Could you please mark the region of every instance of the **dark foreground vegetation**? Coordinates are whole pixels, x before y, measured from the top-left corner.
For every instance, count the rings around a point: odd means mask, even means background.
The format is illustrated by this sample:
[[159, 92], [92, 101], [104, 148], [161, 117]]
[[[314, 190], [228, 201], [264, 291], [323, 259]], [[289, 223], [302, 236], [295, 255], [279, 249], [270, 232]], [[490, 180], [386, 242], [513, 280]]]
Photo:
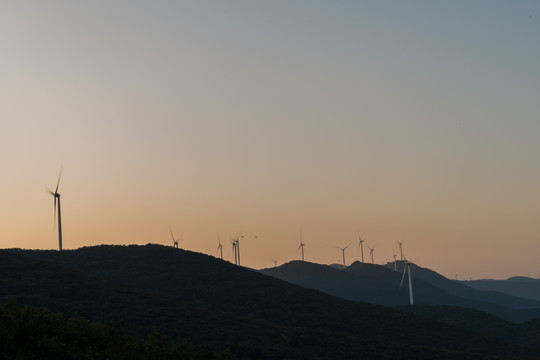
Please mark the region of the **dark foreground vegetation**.
[[168, 338], [156, 332], [143, 339], [127, 334], [123, 331], [109, 324], [97, 323], [78, 318], [68, 318], [60, 314], [56, 314], [44, 309], [39, 309], [27, 306], [18, 306], [12, 302], [0, 304], [0, 359], [4, 360], [13, 359], [55, 359], [59, 360], [78, 359], [98, 360], [113, 359], [155, 360], [178, 359], [228, 359], [232, 358], [226, 353], [221, 353], [205, 351], [195, 351], [189, 344], [175, 344]]
[[120, 328], [143, 342], [149, 342], [148, 336], [157, 330], [185, 349], [192, 347], [194, 356], [230, 356], [241, 359], [529, 359], [537, 358], [532, 344], [540, 332], [534, 325], [517, 341], [450, 321], [441, 322], [432, 316], [346, 300], [285, 282], [202, 254], [155, 245], [141, 246], [101, 246], [68, 251], [32, 251], [22, 250], [0, 251], [0, 299], [14, 299], [17, 303], [49, 308], [56, 312], [100, 322], [108, 322]]

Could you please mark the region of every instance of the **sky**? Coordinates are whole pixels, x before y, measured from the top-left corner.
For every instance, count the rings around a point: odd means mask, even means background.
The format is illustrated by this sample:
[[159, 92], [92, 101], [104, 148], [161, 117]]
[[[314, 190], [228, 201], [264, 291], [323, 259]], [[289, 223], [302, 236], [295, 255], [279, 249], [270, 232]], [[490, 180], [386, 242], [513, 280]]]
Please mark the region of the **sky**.
[[64, 249], [103, 244], [171, 244], [169, 225], [178, 237], [182, 248], [217, 256], [218, 235], [224, 245], [224, 259], [232, 260], [231, 238], [242, 233], [241, 264], [260, 269], [300, 258], [298, 247], [302, 233], [306, 260], [326, 264], [339, 262], [342, 247], [352, 243], [346, 252], [346, 263], [359, 259], [358, 236], [373, 248], [376, 264], [390, 262], [400, 240], [407, 257], [446, 276], [459, 279], [504, 278], [517, 275], [540, 277], [540, 165], [540, 41], [540, 4], [536, 1], [239, 1], [1, 1], [0, 5], [0, 186], [4, 193], [0, 202], [0, 248], [57, 249], [53, 198], [44, 188], [55, 188], [61, 167], [63, 171], [60, 187]]

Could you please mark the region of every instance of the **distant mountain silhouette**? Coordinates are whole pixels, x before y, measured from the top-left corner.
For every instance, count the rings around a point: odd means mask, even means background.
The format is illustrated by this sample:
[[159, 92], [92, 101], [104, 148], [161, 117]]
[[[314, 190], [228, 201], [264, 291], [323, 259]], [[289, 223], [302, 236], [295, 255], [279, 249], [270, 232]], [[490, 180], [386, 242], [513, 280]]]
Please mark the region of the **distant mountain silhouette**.
[[233, 356], [246, 359], [313, 359], [375, 358], [388, 359], [488, 359], [534, 358], [533, 346], [522, 347], [489, 335], [446, 324], [414, 314], [381, 306], [349, 301], [314, 290], [306, 289], [206, 255], [157, 245], [141, 246], [103, 246], [58, 252], [22, 250], [0, 251], [0, 299], [12, 298], [20, 303], [47, 307], [67, 314], [81, 316], [91, 320], [110, 321], [133, 333], [145, 335], [156, 329], [176, 340], [190, 342], [197, 350], [230, 351]]
[[486, 279], [482, 280], [462, 281], [460, 282], [463, 284], [478, 290], [489, 291], [496, 291], [524, 298], [540, 301], [540, 279], [535, 279], [528, 277], [512, 277], [506, 280], [496, 280]]
[[[293, 261], [278, 267], [263, 269], [261, 272], [298, 285], [323, 291], [329, 294], [351, 300], [386, 305], [405, 305], [409, 303], [407, 279], [403, 288], [399, 288], [402, 276], [403, 263], [399, 262], [397, 272], [393, 267], [378, 265], [356, 262], [343, 270], [339, 270], [331, 266], [299, 261]], [[470, 288], [458, 283], [456, 284], [431, 270], [412, 265], [413, 285], [415, 304], [441, 305], [465, 307], [487, 312], [511, 321], [525, 321], [540, 318], [540, 303], [493, 292], [486, 293]], [[513, 301], [517, 307], [513, 309], [505, 305]], [[533, 309], [519, 309], [518, 306], [528, 306]]]
[[[411, 264], [412, 272], [415, 278], [421, 279], [450, 293], [464, 298], [486, 302], [494, 303], [515, 309], [529, 309], [540, 308], [540, 300], [533, 300], [520, 297], [518, 295], [494, 289], [489, 289], [494, 291], [487, 291], [488, 289], [482, 289], [482, 291], [471, 286], [469, 286], [469, 282], [460, 282], [455, 280], [451, 280], [432, 270]], [[397, 265], [398, 271], [403, 271], [403, 262], [398, 260]], [[387, 263], [387, 267], [393, 269], [394, 263]], [[540, 294], [540, 279], [537, 283]]]

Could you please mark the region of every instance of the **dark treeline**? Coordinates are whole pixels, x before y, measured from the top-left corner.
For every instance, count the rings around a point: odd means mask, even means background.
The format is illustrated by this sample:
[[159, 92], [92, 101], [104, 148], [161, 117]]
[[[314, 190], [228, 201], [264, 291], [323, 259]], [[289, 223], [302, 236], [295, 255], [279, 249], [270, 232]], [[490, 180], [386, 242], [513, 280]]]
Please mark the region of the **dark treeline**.
[[109, 324], [98, 323], [79, 318], [68, 318], [63, 315], [54, 313], [46, 309], [27, 306], [17, 306], [13, 301], [5, 303], [0, 303], [0, 359], [11, 360], [16, 359], [20, 360], [51, 359], [59, 360], [78, 359], [98, 360], [103, 359], [165, 360], [170, 359], [232, 359], [230, 355], [225, 352], [195, 351], [189, 344], [181, 343], [174, 343], [167, 337], [155, 332], [143, 339], [127, 334], [123, 331]]

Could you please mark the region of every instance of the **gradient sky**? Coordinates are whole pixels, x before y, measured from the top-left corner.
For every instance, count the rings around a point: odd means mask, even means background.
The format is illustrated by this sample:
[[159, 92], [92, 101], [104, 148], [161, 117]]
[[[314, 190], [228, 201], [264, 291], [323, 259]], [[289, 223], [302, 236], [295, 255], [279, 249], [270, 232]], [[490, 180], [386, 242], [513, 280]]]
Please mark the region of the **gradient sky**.
[[224, 257], [231, 259], [230, 236], [243, 232], [242, 263], [259, 268], [298, 258], [299, 233], [304, 232], [306, 260], [322, 263], [338, 262], [341, 247], [354, 242], [347, 252], [347, 263], [358, 257], [357, 232], [374, 248], [376, 263], [390, 262], [396, 241], [404, 241], [406, 256], [451, 278], [504, 278], [515, 275], [539, 276], [540, 236], [540, 2], [534, 1], [131, 1], [14, 1], [0, 3], [0, 189], [0, 248], [57, 248], [57, 236], [53, 224], [53, 198], [43, 190], [54, 187], [61, 167], [65, 169], [60, 187], [65, 249], [98, 244], [159, 243], [171, 245], [168, 224], [183, 237], [180, 247], [215, 255], [218, 232], [225, 245]]

